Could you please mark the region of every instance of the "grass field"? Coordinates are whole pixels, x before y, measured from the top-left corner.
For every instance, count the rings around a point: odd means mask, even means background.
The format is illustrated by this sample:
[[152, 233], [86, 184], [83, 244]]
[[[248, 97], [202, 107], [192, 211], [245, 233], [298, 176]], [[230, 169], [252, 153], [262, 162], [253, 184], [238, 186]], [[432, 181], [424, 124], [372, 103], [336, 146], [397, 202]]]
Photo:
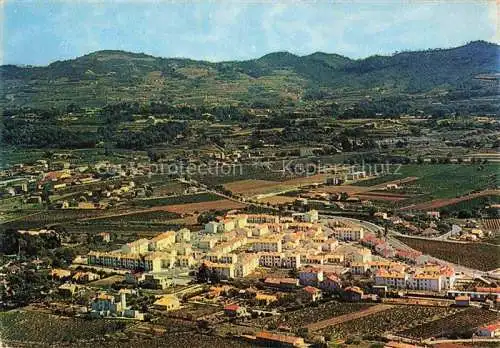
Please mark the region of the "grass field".
[[402, 237], [396, 237], [409, 246], [426, 254], [457, 264], [484, 271], [492, 270], [500, 267], [500, 259], [498, 256], [500, 252], [500, 246], [478, 243], [469, 243], [465, 244], [440, 241], [435, 241]]

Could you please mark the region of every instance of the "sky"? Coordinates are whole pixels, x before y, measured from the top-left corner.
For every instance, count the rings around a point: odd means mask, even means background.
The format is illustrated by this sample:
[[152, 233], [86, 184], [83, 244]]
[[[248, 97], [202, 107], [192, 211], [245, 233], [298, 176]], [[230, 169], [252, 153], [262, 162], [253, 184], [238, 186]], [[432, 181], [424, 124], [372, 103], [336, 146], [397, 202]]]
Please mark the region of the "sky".
[[0, 0], [0, 64], [15, 64], [45, 65], [53, 61], [74, 58], [97, 50], [116, 49], [167, 57], [180, 57], [213, 61], [253, 59], [275, 51], [288, 51], [302, 56], [319, 51], [340, 54], [353, 58], [362, 58], [376, 54], [391, 54], [397, 51], [454, 47], [479, 39], [498, 43], [497, 28], [497, 10], [495, 0], [465, 0], [452, 2], [444, 0], [376, 0], [306, 1], [282, 0], [278, 1], [226, 0], [211, 1], [203, 0], [154, 1], [150, 0], [86, 0]]

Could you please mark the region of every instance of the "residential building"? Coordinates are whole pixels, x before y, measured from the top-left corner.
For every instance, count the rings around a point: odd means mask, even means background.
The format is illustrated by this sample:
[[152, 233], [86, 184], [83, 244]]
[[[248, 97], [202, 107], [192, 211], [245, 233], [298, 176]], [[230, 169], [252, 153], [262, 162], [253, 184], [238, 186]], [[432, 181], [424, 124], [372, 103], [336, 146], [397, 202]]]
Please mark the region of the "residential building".
[[477, 330], [476, 335], [482, 337], [486, 337], [493, 338], [500, 337], [500, 322], [496, 322], [496, 323], [485, 326], [482, 327]]
[[212, 234], [214, 234], [218, 232], [219, 227], [219, 223], [215, 221], [211, 221], [207, 223], [206, 223], [204, 228], [205, 232]]
[[66, 284], [63, 284], [58, 287], [58, 291], [60, 295], [68, 297], [72, 297], [78, 289], [78, 286], [74, 284], [68, 283], [64, 283]]
[[60, 280], [69, 279], [71, 276], [71, 272], [70, 270], [60, 269], [52, 269], [50, 273], [52, 278], [56, 280]]
[[122, 246], [121, 250], [125, 253], [130, 254], [137, 254], [146, 253], [149, 249], [149, 240], [142, 238], [135, 241], [126, 244]]
[[238, 305], [236, 304], [229, 304], [231, 305], [226, 305], [224, 308], [224, 312], [227, 316], [234, 317], [240, 317], [245, 316], [248, 314], [246, 308]]
[[322, 296], [321, 290], [315, 287], [311, 286], [305, 286], [301, 291], [299, 294], [300, 298], [301, 298], [309, 302], [315, 302], [323, 297]]
[[294, 336], [282, 335], [274, 333], [268, 332], [260, 332], [256, 334], [255, 339], [256, 343], [262, 345], [266, 346], [281, 347], [305, 347], [305, 343], [303, 338]]
[[206, 263], [205, 261], [206, 266], [217, 274], [220, 279], [231, 279], [235, 277], [235, 264], [229, 263], [216, 263], [207, 261]]
[[259, 255], [255, 254], [245, 253], [239, 253], [237, 262], [235, 266], [235, 277], [245, 277], [253, 272], [259, 265]]
[[152, 251], [161, 251], [170, 248], [174, 243], [175, 245], [176, 237], [176, 232], [174, 231], [169, 231], [160, 234], [149, 240], [148, 249]]
[[282, 236], [280, 235], [274, 235], [272, 236], [266, 237], [262, 237], [252, 241], [252, 250], [255, 252], [282, 252]]
[[313, 267], [306, 267], [300, 271], [299, 274], [299, 281], [301, 285], [305, 285], [318, 286], [323, 280], [323, 275], [324, 277], [323, 271], [322, 269]]
[[340, 278], [333, 274], [332, 274], [325, 276], [323, 281], [319, 283], [319, 288], [324, 291], [328, 293], [333, 293], [337, 292], [342, 288], [342, 284]]
[[164, 295], [153, 303], [154, 308], [158, 310], [169, 311], [175, 310], [180, 308], [180, 302], [178, 298], [174, 295]]
[[299, 280], [294, 278], [271, 278], [269, 277], [264, 280], [264, 285], [265, 285], [272, 288], [277, 288], [283, 290], [291, 290], [296, 289], [299, 285]]
[[311, 210], [305, 213], [304, 214], [304, 221], [307, 222], [314, 222], [318, 221], [319, 217], [318, 212], [317, 210]]
[[407, 287], [408, 275], [404, 272], [400, 272], [393, 270], [380, 269], [375, 272], [374, 278], [376, 286], [387, 286], [391, 288], [399, 288], [403, 289]]
[[456, 296], [455, 299], [455, 305], [458, 307], [466, 307], [470, 306], [470, 297], [468, 296]]
[[301, 265], [300, 254], [296, 253], [291, 253], [269, 252], [260, 252], [259, 255], [259, 264], [264, 267], [290, 268], [299, 268]]
[[276, 302], [278, 301], [278, 297], [276, 295], [270, 294], [266, 294], [259, 292], [257, 292], [255, 298], [256, 301], [261, 304], [268, 305], [274, 302]]
[[333, 233], [333, 234], [337, 239], [349, 241], [358, 241], [364, 238], [364, 232], [363, 228], [359, 227], [334, 227], [333, 229], [332, 227]]
[[342, 297], [347, 301], [352, 302], [358, 302], [362, 300], [364, 293], [359, 287], [346, 287], [342, 293]]
[[84, 283], [94, 281], [100, 279], [100, 277], [98, 274], [90, 272], [78, 272], [73, 275], [72, 279], [77, 282]]

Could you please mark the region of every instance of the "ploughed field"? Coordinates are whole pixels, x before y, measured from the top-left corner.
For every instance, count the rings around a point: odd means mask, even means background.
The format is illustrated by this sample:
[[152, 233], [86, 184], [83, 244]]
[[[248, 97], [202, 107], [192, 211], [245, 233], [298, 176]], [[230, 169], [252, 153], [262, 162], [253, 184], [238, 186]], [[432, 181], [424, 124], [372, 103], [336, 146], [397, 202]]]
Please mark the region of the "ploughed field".
[[350, 336], [379, 336], [387, 332], [394, 332], [406, 328], [453, 314], [457, 310], [450, 307], [411, 306], [396, 306], [390, 309], [365, 317], [348, 321], [321, 329], [318, 333], [326, 337], [335, 339], [342, 338], [346, 338]]

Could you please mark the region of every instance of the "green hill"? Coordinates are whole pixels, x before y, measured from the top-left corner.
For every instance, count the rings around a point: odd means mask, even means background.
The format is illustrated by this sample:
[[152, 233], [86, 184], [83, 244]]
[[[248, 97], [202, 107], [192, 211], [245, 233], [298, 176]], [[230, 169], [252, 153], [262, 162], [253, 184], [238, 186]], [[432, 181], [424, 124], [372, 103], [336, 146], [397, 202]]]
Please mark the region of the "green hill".
[[159, 58], [144, 54], [109, 50], [95, 52], [72, 60], [58, 61], [44, 67], [21, 67], [9, 65], [0, 66], [0, 107], [9, 108], [18, 106], [61, 107], [72, 103], [90, 107], [125, 101], [138, 102], [163, 101], [196, 105], [238, 105], [250, 107], [270, 107], [278, 105], [299, 105], [305, 100], [331, 98], [350, 101], [352, 96], [410, 94], [428, 93], [436, 90], [448, 92], [472, 91], [478, 95], [495, 93], [496, 83], [489, 83], [473, 78], [478, 75], [490, 75], [498, 72], [499, 45], [480, 41], [476, 41], [457, 48], [398, 53], [391, 56], [373, 56], [365, 59], [353, 60], [339, 55], [319, 52], [305, 56], [299, 56], [286, 52], [275, 52], [254, 60], [213, 63], [186, 59]]

